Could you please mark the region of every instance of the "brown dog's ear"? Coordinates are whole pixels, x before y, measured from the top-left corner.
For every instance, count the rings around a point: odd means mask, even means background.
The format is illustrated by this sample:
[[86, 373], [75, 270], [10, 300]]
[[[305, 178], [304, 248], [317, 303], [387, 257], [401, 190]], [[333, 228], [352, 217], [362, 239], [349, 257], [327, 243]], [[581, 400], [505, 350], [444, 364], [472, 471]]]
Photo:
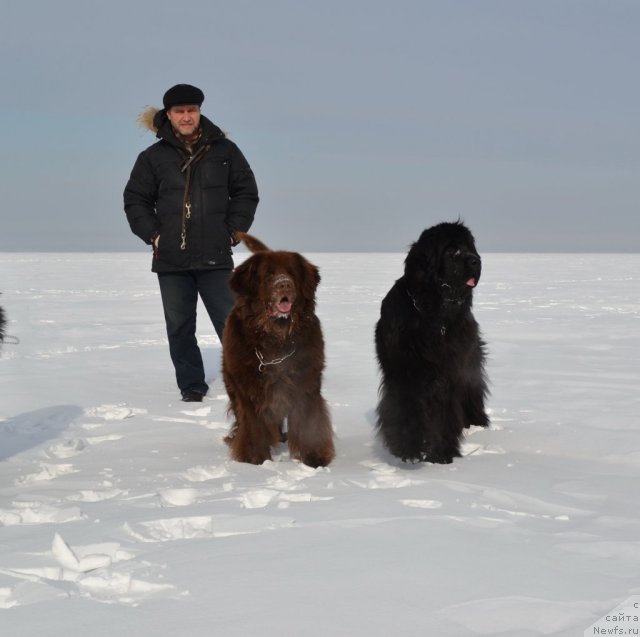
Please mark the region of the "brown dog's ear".
[[298, 269], [300, 274], [301, 288], [302, 295], [305, 300], [313, 304], [315, 303], [315, 293], [318, 285], [321, 279], [318, 268], [301, 255], [296, 253], [296, 257], [298, 262]]
[[235, 268], [229, 281], [230, 288], [239, 296], [254, 296], [257, 294], [258, 280], [257, 273], [260, 260], [260, 255], [255, 255], [250, 257], [239, 266]]

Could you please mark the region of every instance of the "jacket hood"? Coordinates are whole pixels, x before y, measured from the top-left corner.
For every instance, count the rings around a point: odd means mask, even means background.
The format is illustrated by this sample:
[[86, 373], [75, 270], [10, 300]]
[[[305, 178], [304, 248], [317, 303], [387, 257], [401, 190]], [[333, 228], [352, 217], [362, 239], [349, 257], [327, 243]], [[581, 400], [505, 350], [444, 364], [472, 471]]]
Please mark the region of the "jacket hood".
[[[154, 133], [159, 138], [175, 143], [177, 140], [166, 114], [166, 109], [162, 109], [152, 106], [147, 106], [143, 112], [137, 117], [137, 121], [140, 126]], [[201, 128], [203, 132], [203, 138], [211, 140], [222, 137], [225, 138], [226, 134], [216, 125], [203, 115], [201, 115]]]

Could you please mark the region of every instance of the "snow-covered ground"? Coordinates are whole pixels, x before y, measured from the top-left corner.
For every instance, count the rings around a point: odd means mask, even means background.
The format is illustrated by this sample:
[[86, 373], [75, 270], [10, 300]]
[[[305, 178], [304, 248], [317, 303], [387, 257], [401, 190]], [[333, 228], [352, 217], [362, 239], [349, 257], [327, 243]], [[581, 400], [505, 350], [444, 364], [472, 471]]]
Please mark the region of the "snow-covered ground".
[[464, 444], [465, 456], [449, 466], [404, 465], [384, 452], [371, 434], [378, 382], [372, 333], [381, 299], [402, 270], [402, 254], [306, 254], [321, 270], [318, 306], [328, 348], [324, 394], [331, 407], [337, 438], [337, 456], [330, 468], [314, 470], [291, 461], [284, 449], [263, 467], [230, 462], [222, 439], [229, 425], [220, 368], [220, 347], [203, 312], [199, 329], [212, 390], [202, 405], [180, 403], [168, 355], [157, 285], [146, 254], [0, 254], [0, 297], [19, 345], [5, 344], [0, 357], [0, 634], [4, 636], [117, 637], [388, 636], [577, 635], [630, 596], [640, 594], [640, 445], [638, 391], [640, 348], [640, 255], [484, 255], [484, 274], [475, 293], [475, 313], [489, 347], [492, 429], [472, 431]]

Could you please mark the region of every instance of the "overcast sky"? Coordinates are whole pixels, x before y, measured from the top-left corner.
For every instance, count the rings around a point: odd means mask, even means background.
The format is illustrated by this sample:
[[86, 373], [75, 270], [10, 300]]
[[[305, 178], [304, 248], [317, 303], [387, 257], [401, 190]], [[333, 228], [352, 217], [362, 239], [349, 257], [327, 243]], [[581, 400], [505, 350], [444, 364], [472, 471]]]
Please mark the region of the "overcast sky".
[[2, 188], [0, 250], [147, 250], [130, 232], [122, 207], [122, 192], [137, 154], [156, 139], [134, 123], [145, 105], [160, 105], [165, 89], [182, 81], [200, 86], [206, 95], [202, 112], [224, 129], [243, 151], [257, 176], [261, 199], [252, 232], [273, 247], [303, 251], [404, 251], [426, 226], [460, 217], [472, 228], [481, 251], [638, 251], [640, 244], [640, 81], [640, 0], [316, 0], [211, 0], [163, 1], [26, 0], [2, 3], [0, 26], [0, 181]]

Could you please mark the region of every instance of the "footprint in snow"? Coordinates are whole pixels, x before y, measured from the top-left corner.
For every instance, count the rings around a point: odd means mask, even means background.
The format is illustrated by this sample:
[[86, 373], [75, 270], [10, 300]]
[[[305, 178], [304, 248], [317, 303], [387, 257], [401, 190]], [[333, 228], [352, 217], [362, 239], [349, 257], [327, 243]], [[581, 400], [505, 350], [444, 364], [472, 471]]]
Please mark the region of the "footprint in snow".
[[93, 445], [120, 440], [124, 436], [113, 434], [101, 436], [91, 436], [84, 438], [76, 438], [64, 440], [50, 446], [47, 451], [48, 454], [59, 459], [65, 459], [73, 457], [85, 451], [89, 445]]
[[83, 452], [87, 445], [86, 441], [80, 438], [74, 438], [61, 441], [49, 447], [47, 453], [59, 459], [66, 459], [77, 455]]
[[160, 491], [159, 494], [160, 501], [163, 506], [178, 507], [191, 505], [197, 501], [198, 491], [192, 488], [168, 488]]
[[99, 436], [90, 436], [86, 438], [86, 442], [90, 445], [96, 445], [101, 444], [107, 442], [112, 442], [117, 441], [122, 439], [123, 437], [122, 435], [112, 434], [107, 435]]
[[60, 464], [40, 463], [40, 469], [38, 472], [19, 477], [13, 482], [17, 486], [23, 486], [35, 484], [39, 482], [50, 481], [62, 476], [78, 472], [74, 468], [72, 464]]
[[110, 405], [102, 405], [92, 408], [85, 409], [85, 415], [101, 418], [108, 421], [117, 421], [132, 417], [138, 414], [144, 414], [148, 413], [146, 409], [139, 409], [127, 407], [126, 404]]
[[61, 508], [38, 502], [14, 502], [12, 509], [0, 509], [0, 526], [32, 525], [47, 524], [61, 524], [83, 520], [86, 516], [81, 511], [78, 507], [73, 507]]
[[371, 489], [380, 489], [403, 488], [422, 484], [426, 481], [411, 478], [408, 473], [398, 471], [398, 468], [384, 462], [366, 461], [362, 461], [361, 465], [369, 468], [374, 475], [374, 477], [366, 482], [358, 480], [352, 480], [351, 482], [360, 488]]
[[191, 410], [182, 410], [180, 413], [190, 416], [196, 416], [201, 417], [208, 416], [211, 412], [211, 408], [212, 407], [208, 406], [203, 407]]
[[399, 501], [404, 505], [412, 508], [433, 509], [438, 509], [442, 507], [443, 503], [439, 501], [433, 500], [409, 499], [403, 499]]
[[209, 466], [198, 465], [189, 469], [181, 475], [182, 477], [191, 482], [203, 482], [215, 479], [228, 477], [231, 475], [229, 471], [226, 467], [213, 465]]
[[101, 502], [119, 497], [127, 494], [129, 492], [117, 489], [107, 489], [103, 491], [89, 490], [83, 490], [76, 494], [71, 495], [66, 498], [69, 501], [73, 501], [91, 503]]
[[[113, 603], [136, 607], [141, 601], [152, 598], [181, 597], [186, 593], [178, 593], [173, 585], [148, 581], [137, 576], [136, 572], [143, 569], [146, 574], [149, 570], [149, 563], [137, 564], [133, 553], [122, 549], [118, 543], [107, 543], [73, 547], [66, 542], [57, 532], [52, 540], [49, 563], [38, 567], [20, 568], [1, 568], [0, 573], [19, 582], [15, 585], [0, 588], [0, 609], [25, 605], [61, 597], [66, 598], [75, 593], [81, 597], [100, 602]], [[52, 559], [56, 566], [50, 565]]]
[[234, 516], [195, 516], [160, 519], [134, 524], [125, 523], [124, 530], [133, 538], [138, 541], [148, 543], [155, 543], [207, 538], [220, 538], [238, 535], [255, 534], [292, 526], [296, 523], [292, 518], [284, 517], [268, 516], [259, 514], [257, 515], [240, 517]]

